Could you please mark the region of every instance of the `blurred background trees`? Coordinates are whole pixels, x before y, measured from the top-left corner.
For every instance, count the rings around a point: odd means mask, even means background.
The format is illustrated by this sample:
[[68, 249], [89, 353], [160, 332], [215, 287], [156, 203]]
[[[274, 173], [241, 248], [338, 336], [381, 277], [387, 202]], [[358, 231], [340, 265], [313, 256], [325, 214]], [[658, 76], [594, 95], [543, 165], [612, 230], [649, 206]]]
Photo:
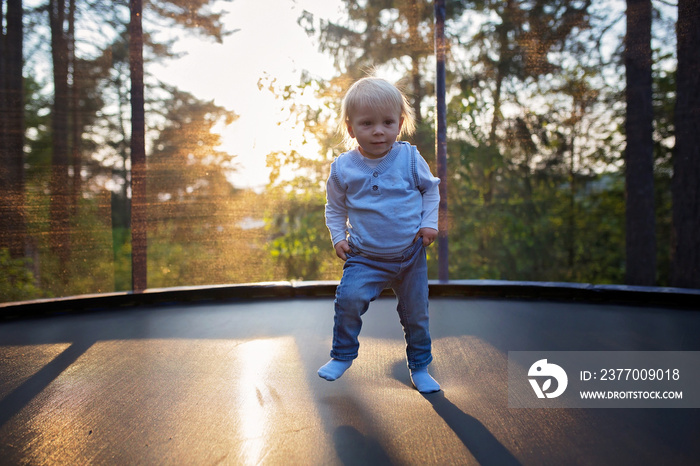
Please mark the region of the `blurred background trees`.
[[[670, 164], [674, 136], [675, 80], [673, 9], [667, 2], [631, 1], [624, 4], [600, 1], [513, 0], [507, 1], [448, 1], [448, 32], [450, 43], [448, 66], [448, 166], [450, 257], [450, 278], [469, 278], [661, 285], [680, 284], [670, 278], [671, 236], [671, 221]], [[429, 163], [434, 163], [434, 117], [431, 1], [388, 1], [366, 2], [346, 0], [347, 22], [332, 23], [305, 13], [299, 23], [318, 41], [320, 49], [333, 56], [338, 75], [328, 83], [318, 83], [318, 96], [334, 111], [343, 91], [352, 81], [370, 72], [394, 78], [408, 94], [420, 116], [421, 128], [413, 140]], [[432, 277], [436, 277], [434, 251], [428, 251]], [[332, 120], [323, 138], [327, 139], [334, 129]], [[686, 229], [696, 239], [697, 226]], [[697, 218], [689, 209], [682, 218]], [[323, 200], [319, 189], [316, 212]], [[652, 41], [652, 18], [656, 25]]]
[[[698, 110], [698, 2], [680, 0], [678, 8], [664, 0], [574, 0], [447, 0], [448, 191], [451, 279], [491, 279], [619, 283], [700, 287]], [[275, 95], [286, 115], [318, 150], [317, 155], [294, 149], [269, 153], [270, 182], [263, 192], [233, 187], [229, 175], [236, 170], [236, 156], [221, 150], [218, 128], [235, 123], [236, 113], [163, 83], [147, 72], [149, 63], [175, 59], [172, 36], [157, 33], [174, 27], [218, 42], [231, 33], [213, 8], [217, 0], [156, 0], [144, 2], [143, 37], [147, 173], [147, 287], [156, 287], [275, 280], [338, 279], [341, 272], [322, 218], [329, 162], [342, 151], [337, 118], [342, 93], [356, 79], [372, 72], [396, 81], [407, 94], [418, 116], [418, 132], [410, 139], [434, 168], [435, 64], [433, 45], [433, 3], [425, 0], [343, 0], [345, 18], [333, 22], [303, 10], [297, 22], [336, 65], [330, 80], [305, 73], [297, 85], [282, 84], [272, 76], [260, 76], [259, 89]], [[0, 183], [0, 293], [3, 301], [131, 289], [131, 120], [128, 1], [45, 0], [41, 1], [2, 0], [0, 72]], [[437, 277], [436, 251], [428, 250], [431, 279]]]

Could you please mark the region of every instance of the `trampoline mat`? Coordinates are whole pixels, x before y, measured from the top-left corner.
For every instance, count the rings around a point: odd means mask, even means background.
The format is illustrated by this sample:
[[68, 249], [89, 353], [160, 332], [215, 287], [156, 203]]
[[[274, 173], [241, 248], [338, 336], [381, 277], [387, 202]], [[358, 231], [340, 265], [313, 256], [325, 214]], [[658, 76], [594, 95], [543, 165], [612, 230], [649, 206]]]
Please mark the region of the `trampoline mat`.
[[130, 308], [112, 311], [0, 323], [0, 462], [14, 464], [465, 464], [697, 464], [700, 458], [700, 418], [696, 409], [517, 409], [507, 407], [507, 364], [509, 351], [660, 351], [699, 350], [700, 314], [694, 311], [565, 302], [443, 298], [430, 300], [434, 363], [429, 368], [444, 390], [438, 394], [420, 395], [411, 385], [405, 359], [403, 336], [393, 298], [379, 298], [365, 316], [359, 357], [342, 378], [332, 383], [319, 378], [315, 372], [329, 357], [333, 319], [333, 298], [292, 298]]

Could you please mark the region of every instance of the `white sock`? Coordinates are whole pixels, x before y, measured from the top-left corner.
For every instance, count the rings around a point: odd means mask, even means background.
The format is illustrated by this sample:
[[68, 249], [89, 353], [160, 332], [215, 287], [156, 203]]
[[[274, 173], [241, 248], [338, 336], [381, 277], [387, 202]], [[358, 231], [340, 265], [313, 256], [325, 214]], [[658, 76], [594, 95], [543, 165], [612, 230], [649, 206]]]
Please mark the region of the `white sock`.
[[439, 384], [428, 372], [427, 367], [417, 369], [411, 369], [411, 379], [416, 389], [421, 393], [431, 393], [436, 392], [442, 390]]
[[346, 370], [352, 365], [353, 360], [342, 360], [332, 359], [318, 370], [318, 375], [323, 378], [329, 381], [333, 381], [341, 377]]

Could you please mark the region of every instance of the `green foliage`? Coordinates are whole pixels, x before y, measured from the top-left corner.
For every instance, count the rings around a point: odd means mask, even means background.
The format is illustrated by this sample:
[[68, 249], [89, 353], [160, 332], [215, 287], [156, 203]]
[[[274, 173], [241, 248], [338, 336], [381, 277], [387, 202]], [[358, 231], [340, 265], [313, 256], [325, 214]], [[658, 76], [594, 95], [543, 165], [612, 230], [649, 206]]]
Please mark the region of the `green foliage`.
[[114, 291], [128, 291], [132, 289], [131, 264], [131, 231], [130, 229], [113, 225], [112, 230], [113, 263], [114, 265]]
[[[653, 87], [654, 123], [654, 143], [655, 177], [654, 181], [657, 236], [657, 255], [658, 285], [663, 286], [670, 286], [672, 220], [671, 216], [672, 208], [671, 183], [673, 170], [672, 160], [673, 146], [675, 142], [674, 114], [676, 99], [676, 71], [666, 71], [662, 69], [654, 74]], [[661, 56], [656, 59], [662, 61], [670, 57]]]
[[16, 259], [11, 259], [8, 249], [0, 249], [0, 302], [19, 301], [34, 299], [42, 297], [42, 292], [40, 288], [36, 286], [34, 275], [31, 270], [31, 265], [30, 261], [24, 258]]
[[[267, 155], [267, 165], [271, 171], [265, 197], [270, 200], [265, 211], [265, 223], [266, 243], [264, 248], [276, 266], [274, 274], [281, 279], [304, 280], [321, 280], [336, 279], [340, 277], [341, 265], [334, 252], [324, 218], [325, 194], [325, 185], [334, 153], [338, 148], [339, 139], [336, 130], [338, 100], [331, 98], [337, 91], [337, 82], [323, 82], [306, 76], [299, 85], [279, 88], [272, 85], [267, 88], [284, 103], [291, 103], [290, 110], [304, 128], [308, 138], [312, 138], [318, 143], [319, 154], [310, 153], [305, 146], [288, 152], [274, 152]], [[306, 93], [314, 93], [323, 104], [318, 107], [300, 104], [297, 100]]]
[[267, 231], [270, 237], [266, 249], [274, 260], [280, 265], [286, 278], [297, 280], [319, 280], [339, 278], [341, 268], [333, 250], [328, 231], [325, 226], [324, 213], [325, 198], [322, 191], [294, 192], [285, 193], [279, 188], [275, 197], [279, 196], [279, 201], [267, 215]]
[[576, 179], [578, 188], [572, 195], [567, 178], [550, 174], [533, 172], [511, 165], [501, 166], [489, 192], [483, 185], [488, 182], [484, 177], [470, 176], [470, 171], [483, 172], [479, 165], [484, 159], [489, 160], [489, 148], [480, 149], [467, 146], [462, 148], [459, 161], [454, 160], [456, 167], [451, 172], [449, 201], [451, 222], [449, 230], [450, 258], [450, 273], [452, 277], [487, 279], [546, 281], [569, 281], [603, 283], [619, 283], [624, 273], [624, 247], [623, 227], [624, 221], [623, 182], [619, 174], [605, 174]]
[[29, 184], [26, 205], [28, 214], [27, 223], [29, 233], [28, 239], [30, 255], [33, 259], [31, 268], [35, 276], [36, 288], [31, 291], [35, 294], [25, 297], [29, 299], [48, 297], [110, 292], [114, 290], [114, 267], [112, 257], [112, 240], [109, 207], [109, 193], [104, 191], [91, 198], [81, 200], [71, 220], [70, 231], [71, 252], [65, 273], [61, 273], [58, 264], [59, 259], [49, 246], [48, 235], [50, 224], [48, 217], [48, 199], [43, 193], [44, 185], [37, 185]]

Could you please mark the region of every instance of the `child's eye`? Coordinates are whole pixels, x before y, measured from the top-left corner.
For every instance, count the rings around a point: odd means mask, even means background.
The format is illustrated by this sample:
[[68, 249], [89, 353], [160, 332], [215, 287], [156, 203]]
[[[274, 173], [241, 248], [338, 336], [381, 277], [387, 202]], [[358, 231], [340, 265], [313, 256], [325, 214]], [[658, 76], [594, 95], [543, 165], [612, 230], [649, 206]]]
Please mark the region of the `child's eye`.
[[394, 120], [386, 120], [385, 123], [388, 126], [390, 126], [394, 124]]

